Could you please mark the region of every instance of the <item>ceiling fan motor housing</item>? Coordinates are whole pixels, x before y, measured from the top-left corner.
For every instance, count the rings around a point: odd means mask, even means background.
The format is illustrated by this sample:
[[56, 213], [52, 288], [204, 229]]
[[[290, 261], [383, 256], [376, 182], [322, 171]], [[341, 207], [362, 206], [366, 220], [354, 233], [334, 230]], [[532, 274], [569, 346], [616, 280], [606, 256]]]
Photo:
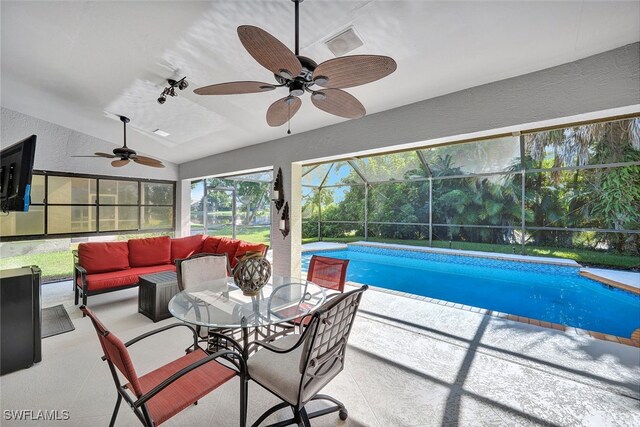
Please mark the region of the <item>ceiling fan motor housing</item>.
[[290, 78], [285, 77], [281, 74], [273, 74], [277, 82], [288, 87], [294, 82], [297, 81], [310, 83], [313, 78], [313, 73], [316, 67], [317, 67], [317, 63], [311, 59], [305, 56], [297, 55], [297, 57], [300, 62], [302, 66], [302, 70], [298, 76]]
[[133, 150], [127, 147], [121, 147], [113, 150], [114, 155], [122, 157], [128, 158], [133, 155], [137, 155], [136, 151]]

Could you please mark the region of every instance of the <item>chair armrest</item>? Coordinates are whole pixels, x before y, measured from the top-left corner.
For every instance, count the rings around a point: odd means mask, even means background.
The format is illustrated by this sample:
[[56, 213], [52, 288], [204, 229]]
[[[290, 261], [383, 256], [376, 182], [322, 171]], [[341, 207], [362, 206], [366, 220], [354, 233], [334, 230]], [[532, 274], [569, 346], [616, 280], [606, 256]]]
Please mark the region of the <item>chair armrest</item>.
[[[299, 318], [299, 324], [297, 325], [299, 329], [300, 334], [302, 334], [305, 329], [306, 326], [305, 321], [308, 318], [313, 316], [313, 312], [311, 312]], [[295, 323], [294, 325], [294, 330], [295, 328]]]
[[173, 328], [182, 326], [188, 328], [192, 332], [194, 339], [194, 351], [198, 344], [198, 337], [197, 333], [194, 328], [184, 323], [175, 323], [151, 331], [134, 338], [125, 343], [125, 347], [128, 347], [140, 341], [156, 334]]
[[[134, 338], [123, 344], [126, 348], [144, 339], [159, 333], [175, 327], [182, 326], [189, 328], [192, 332], [194, 336], [194, 351], [198, 344], [198, 338], [197, 333], [194, 328], [186, 324], [182, 323], [173, 323], [175, 324], [168, 325], [151, 331]], [[101, 358], [104, 362], [107, 357], [103, 356]]]
[[143, 395], [133, 403], [133, 407], [137, 408], [146, 403], [146, 402], [168, 386], [183, 376], [205, 364], [224, 356], [232, 356], [232, 358], [239, 361], [239, 369], [241, 377], [246, 376], [246, 363], [238, 353], [228, 350], [224, 350], [210, 355], [182, 369], [166, 379], [147, 393]]
[[302, 344], [305, 338], [306, 330], [305, 331], [300, 338], [292, 347], [284, 349], [275, 346], [271, 344], [269, 344], [271, 335], [264, 338], [264, 340], [254, 341], [249, 344], [245, 350], [248, 355], [250, 352], [250, 347], [255, 346], [263, 347], [273, 352], [282, 354], [287, 353], [294, 350]]
[[73, 282], [74, 288], [74, 290], [77, 285], [77, 282], [78, 272], [80, 275], [82, 287], [84, 290], [86, 283], [86, 278], [87, 274], [88, 274], [86, 269], [76, 262], [74, 262], [73, 274], [74, 284]]

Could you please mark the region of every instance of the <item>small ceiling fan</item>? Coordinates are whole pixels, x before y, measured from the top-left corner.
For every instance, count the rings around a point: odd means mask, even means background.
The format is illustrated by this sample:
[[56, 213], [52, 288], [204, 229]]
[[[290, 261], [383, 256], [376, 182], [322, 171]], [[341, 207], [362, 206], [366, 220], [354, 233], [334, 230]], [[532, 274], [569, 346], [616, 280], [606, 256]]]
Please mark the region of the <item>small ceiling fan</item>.
[[130, 122], [129, 118], [120, 115], [120, 119], [123, 123], [124, 127], [124, 146], [113, 150], [113, 154], [98, 152], [91, 156], [71, 156], [74, 157], [100, 157], [118, 160], [112, 160], [111, 165], [115, 167], [121, 167], [126, 165], [131, 160], [139, 164], [159, 168], [163, 168], [165, 167], [160, 160], [144, 156], [139, 155], [133, 150], [127, 147], [126, 138], [126, 124]]
[[267, 110], [266, 119], [269, 126], [276, 127], [287, 123], [298, 111], [302, 103], [300, 97], [306, 92], [310, 92], [312, 103], [318, 108], [328, 113], [350, 119], [363, 117], [366, 113], [364, 106], [354, 97], [341, 89], [362, 85], [382, 78], [394, 72], [398, 66], [391, 57], [375, 55], [354, 55], [335, 58], [318, 64], [309, 58], [299, 55], [299, 4], [304, 0], [292, 0], [295, 4], [295, 54], [271, 34], [255, 26], [243, 25], [236, 28], [242, 45], [255, 60], [274, 74], [277, 84], [252, 81], [241, 81], [216, 84], [195, 89], [195, 93], [201, 95], [227, 95], [266, 92], [285, 86], [289, 91], [289, 95], [274, 102]]

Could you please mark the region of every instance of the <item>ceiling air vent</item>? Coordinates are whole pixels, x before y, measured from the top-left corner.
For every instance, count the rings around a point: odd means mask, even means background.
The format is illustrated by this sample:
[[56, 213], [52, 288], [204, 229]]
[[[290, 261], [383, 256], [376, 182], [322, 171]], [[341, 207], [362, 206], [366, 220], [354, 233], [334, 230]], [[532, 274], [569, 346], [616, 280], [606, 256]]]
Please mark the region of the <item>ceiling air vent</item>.
[[336, 57], [344, 55], [363, 45], [363, 41], [358, 35], [353, 27], [349, 27], [337, 35], [332, 37], [325, 42], [327, 46]]
[[157, 129], [153, 131], [153, 133], [163, 137], [166, 137], [170, 135], [171, 134], [167, 132], [160, 129]]

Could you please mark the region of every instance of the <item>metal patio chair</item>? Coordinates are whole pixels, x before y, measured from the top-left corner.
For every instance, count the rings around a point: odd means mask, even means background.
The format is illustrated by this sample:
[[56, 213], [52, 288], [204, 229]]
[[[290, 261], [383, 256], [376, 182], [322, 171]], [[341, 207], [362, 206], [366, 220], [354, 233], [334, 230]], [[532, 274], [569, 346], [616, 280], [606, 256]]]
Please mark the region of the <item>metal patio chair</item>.
[[[340, 419], [345, 420], [348, 416], [348, 411], [341, 402], [332, 397], [318, 393], [338, 374], [343, 370], [348, 339], [363, 294], [367, 286], [346, 293], [338, 294], [309, 316], [311, 320], [301, 334], [296, 334], [272, 341], [268, 338], [263, 341], [255, 341], [248, 346], [262, 347], [246, 361], [249, 377], [284, 401], [266, 411], [252, 426], [257, 426], [278, 410], [288, 407], [292, 409], [294, 415], [291, 419], [271, 425], [280, 426], [292, 424], [310, 427], [310, 419], [338, 411]], [[311, 400], [328, 400], [335, 405], [308, 414], [304, 406]]]
[[[105, 327], [90, 309], [84, 306], [79, 308], [91, 319], [104, 353], [103, 360], [107, 361], [115, 384], [118, 396], [109, 426], [114, 426], [121, 402], [123, 398], [133, 410], [138, 419], [146, 426], [158, 426], [188, 407], [238, 374], [241, 380], [240, 395], [240, 423], [242, 427], [246, 425], [247, 386], [246, 365], [240, 353], [235, 351], [227, 350], [208, 355], [198, 344], [198, 336], [193, 328], [183, 323], [172, 324], [146, 333], [124, 343]], [[192, 332], [194, 342], [185, 355], [140, 377], [137, 374], [127, 348], [132, 345], [146, 338], [175, 327], [186, 327]], [[122, 374], [128, 383], [122, 386], [117, 370]], [[222, 359], [226, 364], [219, 363]]]
[[[194, 255], [188, 258], [175, 260], [178, 286], [181, 291], [186, 291], [195, 292], [205, 290], [214, 290], [219, 286], [223, 291], [226, 286], [226, 281], [228, 274], [231, 270], [228, 259], [226, 254], [216, 254], [205, 253]], [[242, 336], [240, 330], [229, 329], [225, 328], [208, 328], [201, 326], [196, 326], [196, 330], [199, 336], [203, 341], [207, 341], [208, 351], [213, 352], [217, 351], [223, 348], [227, 349], [233, 347], [219, 336], [222, 336], [239, 339]], [[194, 306], [198, 304], [206, 304], [195, 299], [193, 301]], [[196, 307], [196, 314], [201, 313]], [[208, 319], [201, 319], [205, 321]]]
[[[347, 271], [350, 260], [333, 258], [316, 255], [312, 255], [307, 274], [307, 281], [310, 281], [324, 288], [335, 291], [340, 293], [344, 292]], [[296, 318], [288, 322], [282, 323], [276, 326], [275, 330], [280, 332], [283, 335], [294, 333], [296, 326], [302, 327], [311, 319], [307, 316]], [[306, 312], [309, 308], [306, 302], [303, 299], [298, 305], [278, 310], [272, 313], [277, 317], [290, 318], [300, 312]], [[333, 293], [328, 295], [329, 298], [339, 295], [338, 293]]]

